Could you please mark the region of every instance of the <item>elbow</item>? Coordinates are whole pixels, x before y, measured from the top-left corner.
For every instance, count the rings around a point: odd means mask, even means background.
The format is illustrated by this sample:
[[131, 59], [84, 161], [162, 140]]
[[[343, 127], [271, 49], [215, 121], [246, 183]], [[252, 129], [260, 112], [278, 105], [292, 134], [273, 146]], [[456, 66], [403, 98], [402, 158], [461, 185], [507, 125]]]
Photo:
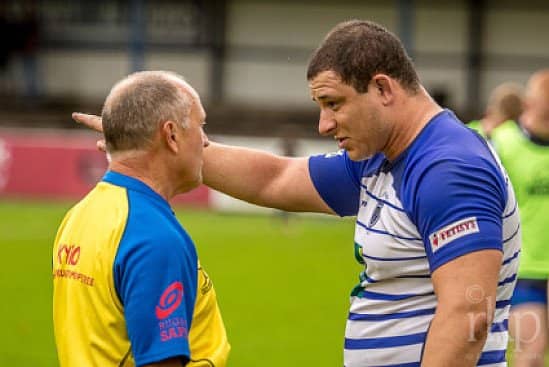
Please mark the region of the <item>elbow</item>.
[[495, 315], [495, 294], [488, 297], [474, 297], [469, 295], [463, 305], [467, 310], [466, 317], [469, 330], [469, 341], [474, 342], [480, 341], [484, 342], [490, 332]]
[[489, 313], [487, 309], [485, 310], [473, 311], [467, 312], [468, 334], [468, 341], [473, 343], [478, 342], [484, 343], [489, 333], [492, 324], [493, 318], [493, 311]]
[[464, 302], [451, 305], [447, 305], [440, 307], [440, 316], [443, 318], [453, 318], [456, 325], [460, 325], [462, 338], [473, 344], [485, 342], [491, 329], [494, 317], [495, 305], [487, 299], [486, 299], [478, 303]]

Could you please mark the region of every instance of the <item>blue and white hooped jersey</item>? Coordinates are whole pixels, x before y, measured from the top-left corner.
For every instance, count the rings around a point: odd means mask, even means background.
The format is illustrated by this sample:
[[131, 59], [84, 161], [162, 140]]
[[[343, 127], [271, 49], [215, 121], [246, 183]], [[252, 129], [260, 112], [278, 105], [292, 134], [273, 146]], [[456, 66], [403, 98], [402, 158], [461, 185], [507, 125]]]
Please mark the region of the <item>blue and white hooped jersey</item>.
[[484, 249], [498, 249], [504, 253], [498, 283], [495, 318], [478, 366], [506, 366], [505, 358], [510, 300], [515, 285], [520, 247], [520, 225], [516, 200], [511, 184], [497, 157], [483, 139], [464, 126], [450, 111], [446, 110], [435, 116], [410, 146], [394, 161], [390, 162], [380, 153], [365, 161], [355, 162], [350, 160], [345, 152], [311, 157], [309, 161], [310, 175], [317, 190], [328, 205], [340, 216], [356, 216], [355, 243], [355, 257], [366, 266], [360, 277], [360, 283], [352, 292], [350, 311], [346, 328], [344, 358], [346, 367], [385, 366], [420, 366], [423, 347], [437, 304], [430, 274], [444, 264], [462, 255]]

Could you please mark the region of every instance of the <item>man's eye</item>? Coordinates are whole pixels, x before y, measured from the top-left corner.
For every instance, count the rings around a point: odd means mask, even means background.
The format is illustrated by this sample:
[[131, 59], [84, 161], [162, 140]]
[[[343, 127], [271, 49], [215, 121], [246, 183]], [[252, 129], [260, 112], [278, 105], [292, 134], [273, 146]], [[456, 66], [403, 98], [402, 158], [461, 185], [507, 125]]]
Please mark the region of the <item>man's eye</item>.
[[326, 105], [327, 107], [332, 109], [336, 108], [337, 104], [337, 103], [333, 101], [330, 101], [326, 103]]

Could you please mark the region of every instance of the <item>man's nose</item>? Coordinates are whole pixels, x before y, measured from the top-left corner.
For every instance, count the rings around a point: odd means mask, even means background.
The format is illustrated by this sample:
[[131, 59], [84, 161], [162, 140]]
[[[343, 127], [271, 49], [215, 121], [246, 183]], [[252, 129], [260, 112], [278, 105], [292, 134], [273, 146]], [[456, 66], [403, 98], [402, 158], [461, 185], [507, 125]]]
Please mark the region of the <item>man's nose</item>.
[[325, 109], [321, 109], [320, 113], [319, 122], [318, 128], [320, 135], [324, 136], [331, 135], [335, 132], [336, 124], [337, 126], [334, 116], [333, 112]]
[[205, 132], [203, 130], [201, 131], [202, 137], [203, 147], [205, 147], [209, 146], [210, 143], [208, 138]]

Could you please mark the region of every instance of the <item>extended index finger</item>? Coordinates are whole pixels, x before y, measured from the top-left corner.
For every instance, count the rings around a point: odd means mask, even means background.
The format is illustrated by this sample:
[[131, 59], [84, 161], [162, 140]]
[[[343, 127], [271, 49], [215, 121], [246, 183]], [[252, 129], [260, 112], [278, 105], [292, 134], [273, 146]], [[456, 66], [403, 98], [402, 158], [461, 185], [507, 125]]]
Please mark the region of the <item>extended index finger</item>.
[[73, 120], [86, 126], [96, 131], [101, 132], [103, 131], [102, 126], [102, 120], [100, 116], [94, 115], [75, 112], [72, 115]]

